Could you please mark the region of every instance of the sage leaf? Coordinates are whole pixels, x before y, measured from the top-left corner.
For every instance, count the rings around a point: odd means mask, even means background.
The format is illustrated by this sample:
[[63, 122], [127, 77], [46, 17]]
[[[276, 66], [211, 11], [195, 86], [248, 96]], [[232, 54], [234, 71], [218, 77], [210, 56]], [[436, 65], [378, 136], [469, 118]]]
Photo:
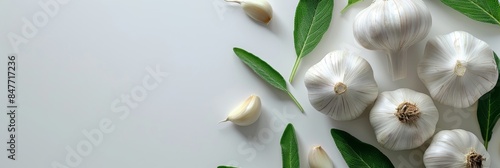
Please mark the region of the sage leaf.
[[346, 132], [341, 130], [335, 129], [331, 129], [331, 134], [334, 140], [337, 147], [347, 164], [351, 168], [395, 168], [389, 159], [389, 158], [373, 146], [363, 142]]
[[290, 122], [285, 129], [280, 141], [280, 143], [282, 151], [282, 156], [283, 168], [300, 168], [300, 164], [298, 148], [298, 144], [296, 139], [295, 132], [293, 125]]
[[297, 106], [301, 112], [304, 112], [304, 110], [300, 104], [287, 88], [287, 84], [285, 80], [279, 72], [278, 72], [267, 63], [258, 57], [251, 53], [247, 51], [240, 48], [239, 48], [234, 47], [233, 50], [238, 57], [258, 75], [267, 82], [274, 87], [287, 93]]
[[216, 168], [236, 168], [238, 167], [228, 166], [219, 166]]
[[441, 2], [467, 16], [468, 17], [477, 21], [494, 24], [500, 25], [500, 5], [498, 0], [441, 0]]
[[334, 4], [334, 0], [300, 0], [296, 9], [294, 21], [294, 43], [297, 57], [290, 77], [290, 83], [292, 82], [296, 73], [298, 67], [303, 57], [310, 53], [318, 44], [328, 29], [332, 19], [332, 15]]
[[[491, 91], [484, 95], [479, 99], [477, 112], [477, 116], [481, 131], [482, 137], [484, 141], [484, 145], [487, 150], [488, 144], [492, 137], [493, 129], [500, 117], [500, 77], [495, 87]], [[497, 55], [495, 54], [495, 60], [497, 64], [497, 68], [498, 68], [500, 73], [500, 61]]]
[[348, 0], [348, 3], [341, 12], [341, 13], [345, 13], [349, 7], [350, 7], [356, 3], [364, 1], [362, 0]]

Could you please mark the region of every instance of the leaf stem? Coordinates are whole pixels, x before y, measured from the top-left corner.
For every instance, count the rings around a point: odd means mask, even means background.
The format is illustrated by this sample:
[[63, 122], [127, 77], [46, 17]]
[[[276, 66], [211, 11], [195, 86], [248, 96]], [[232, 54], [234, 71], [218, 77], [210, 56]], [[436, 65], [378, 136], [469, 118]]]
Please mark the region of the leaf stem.
[[293, 67], [292, 72], [290, 76], [289, 82], [292, 83], [299, 65], [300, 65], [302, 59], [299, 57], [298, 56]]
[[304, 109], [303, 108], [293, 95], [292, 96], [291, 92], [287, 91], [287, 93], [289, 96], [294, 102], [301, 112], [304, 113]]

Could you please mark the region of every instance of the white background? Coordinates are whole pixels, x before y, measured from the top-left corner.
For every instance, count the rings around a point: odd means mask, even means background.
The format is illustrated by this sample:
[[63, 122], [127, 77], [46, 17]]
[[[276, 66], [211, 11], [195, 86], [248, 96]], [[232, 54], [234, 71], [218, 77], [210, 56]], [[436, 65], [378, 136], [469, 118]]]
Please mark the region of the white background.
[[[89, 154], [73, 162], [75, 167], [87, 168], [184, 167], [197, 168], [231, 164], [246, 168], [268, 167], [272, 168], [281, 167], [281, 154], [279, 142], [285, 124], [290, 122], [294, 124], [300, 148], [301, 167], [307, 167], [307, 154], [313, 146], [322, 145], [334, 162], [336, 167], [347, 167], [330, 136], [330, 128], [344, 129], [361, 140], [377, 147], [390, 158], [396, 167], [423, 167], [421, 157], [425, 148], [395, 152], [384, 149], [377, 143], [366, 112], [358, 119], [347, 122], [335, 121], [318, 112], [309, 104], [303, 80], [305, 71], [330, 51], [347, 48], [358, 53], [372, 65], [381, 92], [404, 87], [428, 93], [416, 74], [416, 63], [422, 56], [426, 39], [410, 49], [408, 79], [393, 82], [386, 66], [387, 60], [382, 52], [364, 50], [356, 43], [352, 34], [352, 21], [358, 12], [369, 5], [370, 1], [359, 3], [342, 15], [340, 11], [346, 4], [347, 0], [335, 0], [334, 16], [329, 29], [316, 49], [303, 60], [295, 80], [289, 87], [307, 111], [303, 115], [286, 95], [261, 80], [234, 55], [232, 47], [240, 47], [252, 52], [264, 59], [288, 79], [295, 59], [293, 40], [293, 18], [297, 1], [269, 0], [274, 10], [274, 18], [268, 26], [252, 21], [238, 6], [227, 4], [221, 0], [167, 0], [117, 1], [105, 0], [69, 1], [65, 4], [58, 3], [59, 9], [43, 23], [43, 13], [47, 14], [39, 4], [50, 0], [2, 0], [0, 4], [0, 51], [2, 88], [6, 88], [6, 70], [7, 55], [13, 53], [18, 54], [18, 95], [19, 109], [17, 117], [17, 161], [7, 160], [7, 121], [5, 113], [0, 114], [0, 168], [54, 168], [53, 164], [60, 163], [68, 167], [68, 149], [77, 150], [78, 144], [89, 142], [82, 132], [98, 129], [101, 121], [112, 120], [112, 131], [103, 135], [102, 141], [90, 149]], [[490, 44], [495, 51], [500, 52], [500, 27], [471, 20], [435, 0], [425, 1], [433, 16], [433, 25], [429, 37], [449, 33], [456, 30], [466, 31]], [[263, 114], [256, 124], [246, 127], [239, 127], [229, 123], [218, 124], [227, 114], [251, 94], [257, 94], [262, 98]], [[473, 132], [481, 139], [475, 108], [463, 109], [454, 109], [437, 104], [440, 112], [439, 129], [462, 128]], [[158, 86], [146, 92], [145, 100], [132, 102], [138, 106], [126, 105], [121, 99], [143, 87], [144, 78]], [[500, 165], [500, 127], [497, 123], [489, 148], [494, 166]], [[33, 16], [38, 17], [37, 31], [25, 36], [22, 31], [27, 22], [33, 23]], [[9, 32], [27, 39], [26, 43], [18, 44], [18, 51], [9, 41]], [[169, 75], [157, 81], [152, 78], [147, 68], [158, 68]], [[128, 116], [114, 112], [113, 106], [131, 109]], [[6, 96], [2, 96], [2, 102], [7, 102]], [[6, 89], [0, 93], [6, 95]], [[3, 108], [8, 103], [1, 103]]]

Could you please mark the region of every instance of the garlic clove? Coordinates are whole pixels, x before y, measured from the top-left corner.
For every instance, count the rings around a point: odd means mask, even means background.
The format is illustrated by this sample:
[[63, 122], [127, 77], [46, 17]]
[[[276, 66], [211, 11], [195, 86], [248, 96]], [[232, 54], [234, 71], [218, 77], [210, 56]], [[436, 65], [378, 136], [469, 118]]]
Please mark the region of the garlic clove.
[[430, 12], [425, 4], [422, 0], [375, 0], [370, 6], [359, 13], [354, 20], [353, 29], [354, 36], [357, 42], [365, 48], [372, 50], [381, 50], [387, 53], [391, 72], [394, 80], [405, 78], [407, 71], [407, 49], [411, 46], [425, 38], [428, 34], [432, 25], [432, 18]]
[[378, 87], [373, 75], [373, 71], [368, 62], [361, 57], [347, 51], [333, 51], [328, 54], [319, 62], [310, 68], [306, 73], [304, 82], [308, 91], [309, 100], [311, 104], [316, 110], [336, 120], [351, 120], [360, 116], [369, 105], [373, 103], [378, 95]]
[[220, 122], [225, 122], [230, 121], [237, 125], [242, 126], [247, 126], [253, 124], [260, 117], [261, 111], [261, 102], [260, 97], [259, 97], [255, 95], [252, 95], [249, 97], [242, 103], [230, 113], [226, 119], [226, 120]]
[[248, 16], [255, 20], [263, 23], [268, 24], [272, 18], [273, 12], [272, 8], [270, 4], [267, 0], [224, 0], [227, 2], [234, 2], [240, 4], [245, 12]]
[[460, 129], [455, 129], [453, 130], [443, 130], [437, 133], [434, 137], [430, 145], [427, 149], [424, 154], [424, 163], [425, 167], [430, 168], [454, 168], [458, 167], [465, 168], [490, 168], [492, 159], [488, 152], [483, 145], [475, 135], [471, 132]]
[[370, 122], [375, 132], [377, 140], [383, 147], [392, 150], [403, 150], [416, 148], [420, 146], [434, 134], [439, 117], [438, 111], [430, 97], [422, 93], [417, 92], [410, 89], [403, 88], [393, 91], [382, 92], [379, 96], [372, 109], [370, 112]]
[[310, 152], [308, 156], [308, 160], [309, 162], [310, 168], [333, 168], [333, 163], [329, 156], [328, 155], [323, 149], [321, 146], [316, 146], [318, 147], [314, 147]]
[[467, 32], [460, 31], [456, 31], [449, 34], [436, 37], [428, 41], [423, 58], [419, 63], [417, 72], [419, 77], [429, 91], [432, 98], [440, 103], [457, 108], [464, 108], [469, 107], [475, 103], [480, 97], [488, 92], [495, 87], [499, 75], [493, 52], [487, 43], [476, 38]]

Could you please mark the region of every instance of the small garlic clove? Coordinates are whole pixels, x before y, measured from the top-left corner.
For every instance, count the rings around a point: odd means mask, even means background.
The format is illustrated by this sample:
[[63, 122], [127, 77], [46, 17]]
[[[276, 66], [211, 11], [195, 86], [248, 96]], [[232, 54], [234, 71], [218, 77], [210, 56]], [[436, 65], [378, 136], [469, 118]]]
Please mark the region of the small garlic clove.
[[327, 154], [323, 149], [321, 146], [315, 146], [310, 152], [308, 156], [308, 160], [309, 162], [310, 168], [333, 168], [333, 163], [329, 156]]
[[230, 113], [226, 119], [226, 120], [220, 122], [225, 122], [230, 121], [237, 125], [242, 126], [247, 126], [253, 124], [259, 117], [261, 113], [261, 101], [259, 97], [255, 95], [252, 95], [248, 98]]
[[268, 24], [272, 18], [273, 11], [271, 6], [269, 2], [266, 0], [226, 0], [226, 2], [234, 2], [240, 4], [245, 12], [248, 16], [255, 20], [263, 23]]

